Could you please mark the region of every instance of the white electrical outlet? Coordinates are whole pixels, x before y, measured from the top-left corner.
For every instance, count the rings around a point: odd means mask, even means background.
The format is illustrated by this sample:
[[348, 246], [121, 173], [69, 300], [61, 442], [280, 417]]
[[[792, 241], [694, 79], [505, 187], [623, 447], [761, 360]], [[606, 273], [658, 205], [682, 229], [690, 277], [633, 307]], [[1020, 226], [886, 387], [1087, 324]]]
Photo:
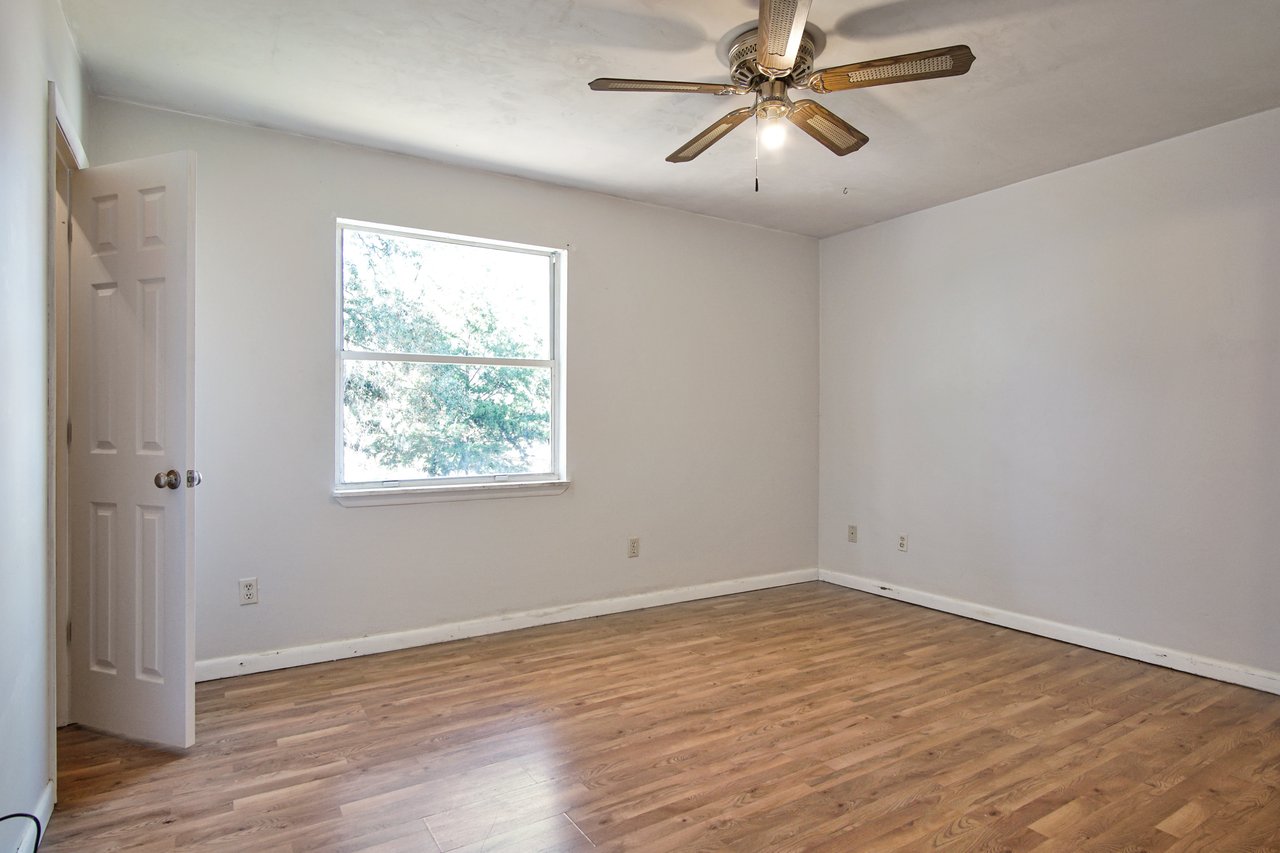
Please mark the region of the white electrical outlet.
[[240, 605], [258, 604], [258, 583], [257, 578], [244, 578], [239, 580], [239, 601]]
[[628, 539], [627, 558], [638, 558], [640, 555], [640, 541], [639, 537], [632, 537]]
[[848, 525], [847, 538], [850, 543], [858, 543], [858, 534], [857, 525]]
[[902, 552], [908, 552], [908, 538], [905, 534], [899, 536], [898, 545], [898, 550]]

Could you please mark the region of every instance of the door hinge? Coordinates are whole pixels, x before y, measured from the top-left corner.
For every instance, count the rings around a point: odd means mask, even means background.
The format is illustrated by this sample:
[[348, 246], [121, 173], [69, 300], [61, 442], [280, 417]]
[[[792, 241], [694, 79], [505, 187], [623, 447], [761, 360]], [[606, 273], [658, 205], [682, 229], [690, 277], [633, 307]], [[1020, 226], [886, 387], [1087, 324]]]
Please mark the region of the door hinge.
[[66, 443], [68, 448], [71, 447], [72, 441], [72, 423], [68, 420], [66, 427]]
[[66, 644], [70, 647], [72, 640], [72, 622], [68, 621], [66, 625]]

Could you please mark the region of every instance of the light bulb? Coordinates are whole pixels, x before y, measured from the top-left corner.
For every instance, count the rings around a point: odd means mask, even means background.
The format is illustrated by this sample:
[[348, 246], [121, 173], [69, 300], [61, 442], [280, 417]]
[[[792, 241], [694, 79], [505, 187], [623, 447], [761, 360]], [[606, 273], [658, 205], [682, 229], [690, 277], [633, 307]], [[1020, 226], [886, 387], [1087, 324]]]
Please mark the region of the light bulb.
[[786, 127], [782, 119], [769, 119], [761, 123], [760, 142], [763, 147], [770, 150], [775, 150], [781, 147], [786, 139]]

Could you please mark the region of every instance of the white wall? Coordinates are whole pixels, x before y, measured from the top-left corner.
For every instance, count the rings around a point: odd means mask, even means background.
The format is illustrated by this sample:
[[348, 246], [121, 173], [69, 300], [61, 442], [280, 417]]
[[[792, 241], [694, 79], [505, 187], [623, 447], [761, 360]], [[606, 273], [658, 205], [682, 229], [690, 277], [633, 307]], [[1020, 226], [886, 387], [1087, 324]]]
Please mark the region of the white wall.
[[[92, 121], [93, 158], [103, 162], [187, 148], [197, 151], [197, 441], [205, 482], [198, 493], [197, 658], [206, 659], [411, 629], [491, 615], [816, 566], [817, 246], [814, 240], [580, 192], [360, 149], [99, 100]], [[334, 422], [335, 216], [550, 246], [570, 245], [568, 297], [568, 431], [571, 489], [562, 496], [346, 509], [332, 501]], [[258, 576], [262, 603], [238, 607], [236, 579]], [[627, 536], [642, 537], [642, 558], [625, 559]]]
[[[0, 650], [0, 813], [35, 810], [48, 805], [46, 785], [50, 778], [48, 725], [52, 712], [48, 702], [46, 536], [46, 417], [47, 393], [46, 334], [47, 80], [55, 79], [72, 114], [79, 115], [82, 89], [78, 61], [58, 5], [38, 0], [6, 1], [0, 37], [0, 223], [0, 411]], [[13, 820], [0, 825], [0, 850], [13, 850], [28, 828]]]
[[[821, 248], [820, 563], [821, 567], [1276, 673], [1280, 671], [1280, 195], [1280, 111], [1272, 111], [822, 241]], [[846, 524], [860, 524], [861, 543], [845, 542]], [[910, 534], [908, 553], [897, 552], [898, 534]]]

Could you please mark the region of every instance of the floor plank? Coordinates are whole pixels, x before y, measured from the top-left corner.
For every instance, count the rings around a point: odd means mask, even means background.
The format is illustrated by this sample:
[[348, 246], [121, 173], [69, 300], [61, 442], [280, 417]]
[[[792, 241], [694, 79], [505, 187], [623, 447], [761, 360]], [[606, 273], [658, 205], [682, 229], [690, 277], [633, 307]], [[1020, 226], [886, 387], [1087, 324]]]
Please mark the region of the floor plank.
[[72, 726], [59, 731], [59, 801], [42, 851], [581, 851], [1169, 850], [1280, 850], [1280, 698], [841, 588], [809, 583], [197, 685], [197, 745], [182, 754], [141, 747]]

